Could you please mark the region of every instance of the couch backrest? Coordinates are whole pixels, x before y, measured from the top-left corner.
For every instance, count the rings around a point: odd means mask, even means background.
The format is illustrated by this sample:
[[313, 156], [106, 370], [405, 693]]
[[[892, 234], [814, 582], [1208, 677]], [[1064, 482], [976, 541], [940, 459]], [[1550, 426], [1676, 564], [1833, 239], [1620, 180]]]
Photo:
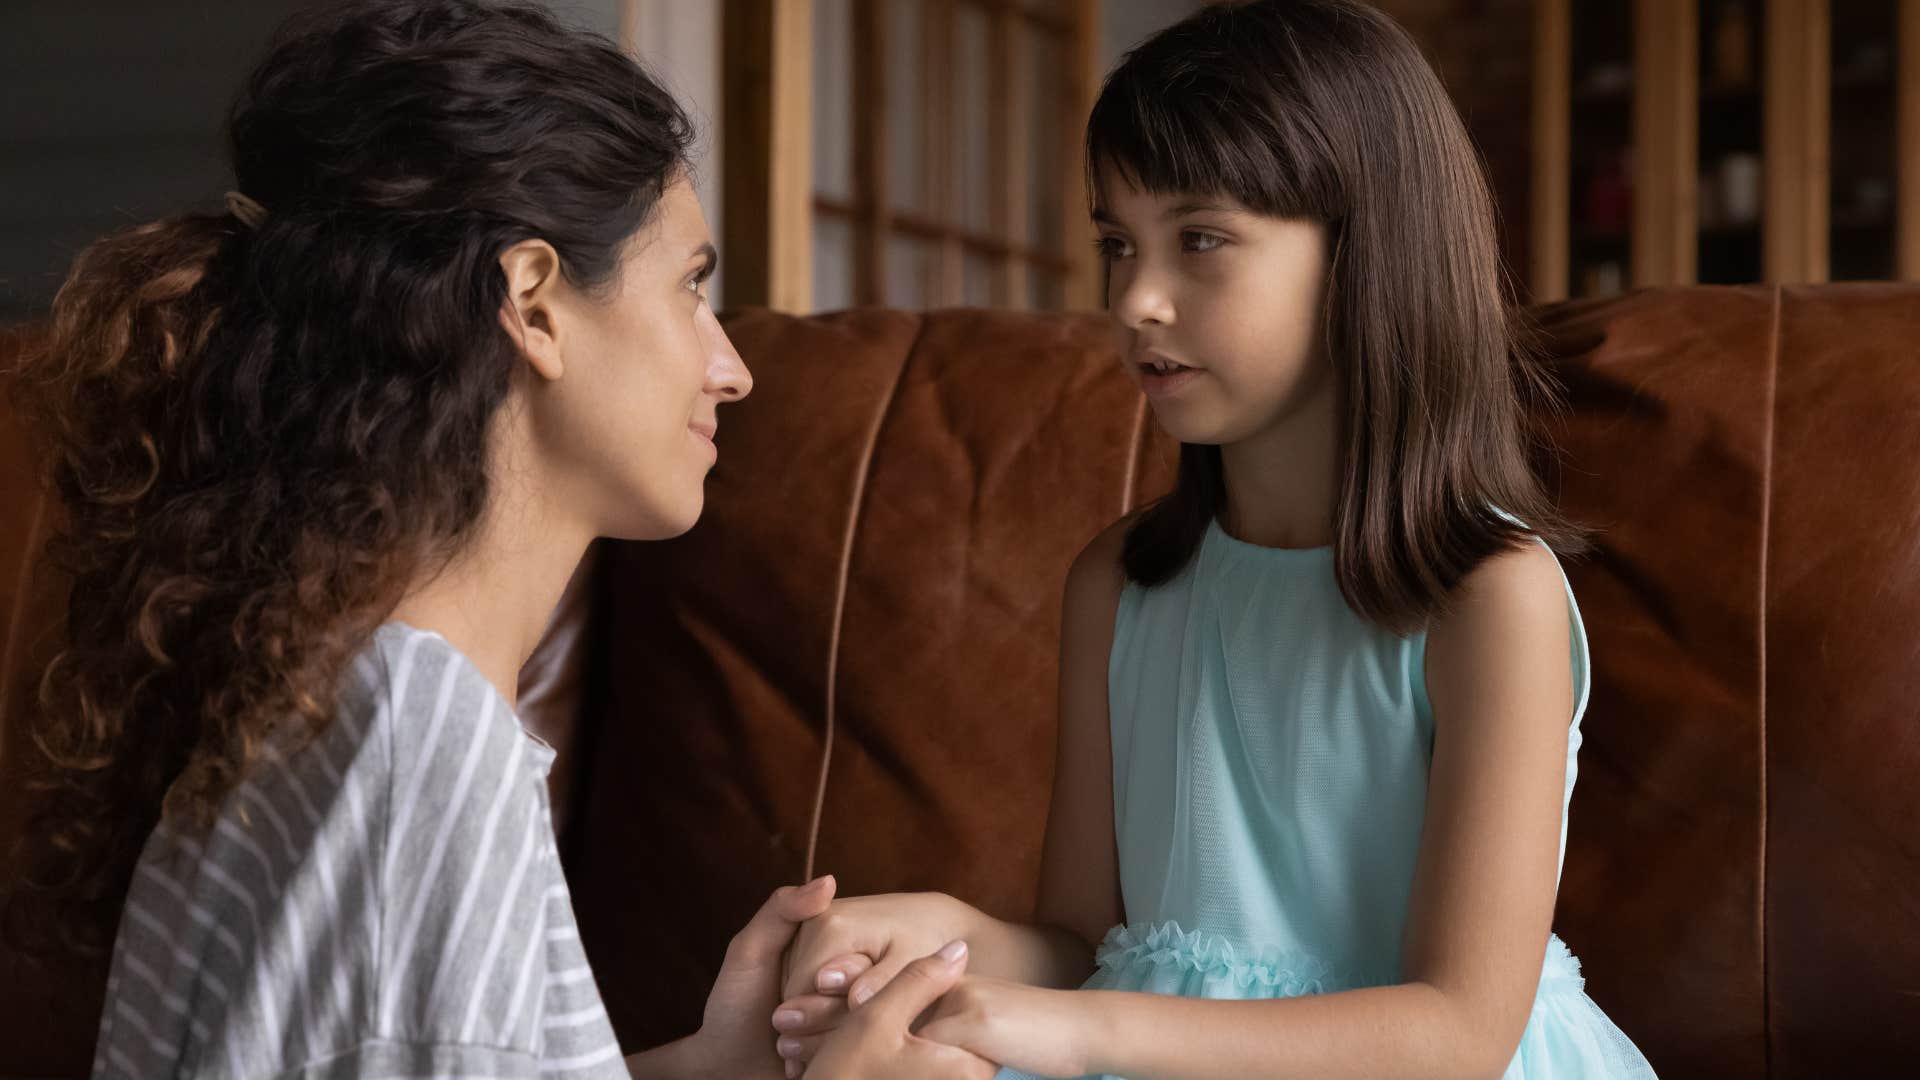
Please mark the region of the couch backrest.
[[[864, 311], [814, 318], [745, 312], [728, 326], [759, 387], [723, 416], [722, 455], [702, 524], [679, 542], [613, 547], [599, 589], [606, 625], [589, 700], [592, 771], [571, 865], [583, 929], [618, 1027], [635, 1044], [687, 1030], [726, 937], [772, 885], [800, 877], [810, 845], [847, 892], [941, 888], [1016, 918], [1031, 910], [1053, 753], [1054, 672], [1061, 580], [1074, 552], [1106, 522], [1167, 488], [1175, 456], [1114, 361], [1100, 316]], [[1591, 634], [1597, 668], [1556, 927], [1587, 964], [1592, 994], [1671, 1076], [1812, 1076], [1920, 1059], [1920, 928], [1915, 659], [1920, 652], [1920, 287], [1663, 290], [1536, 311], [1570, 408], [1551, 423], [1560, 454], [1546, 466], [1566, 511], [1598, 532], [1595, 554], [1569, 567]]]

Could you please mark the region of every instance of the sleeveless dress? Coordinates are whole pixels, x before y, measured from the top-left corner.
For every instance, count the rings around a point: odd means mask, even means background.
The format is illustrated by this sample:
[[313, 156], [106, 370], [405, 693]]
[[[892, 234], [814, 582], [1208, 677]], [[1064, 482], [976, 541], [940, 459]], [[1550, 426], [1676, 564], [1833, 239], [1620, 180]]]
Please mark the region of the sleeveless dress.
[[[1424, 685], [1425, 633], [1399, 638], [1353, 612], [1335, 583], [1333, 549], [1276, 549], [1240, 542], [1215, 523], [1189, 565], [1176, 578], [1149, 590], [1129, 582], [1119, 600], [1109, 670], [1115, 818], [1126, 924], [1110, 930], [1085, 988], [1229, 999], [1278, 998], [1386, 985], [1400, 981], [1399, 956], [1422, 825], [1434, 725]], [[1530, 1018], [1505, 1079], [1653, 1077], [1652, 1068], [1635, 1046], [1585, 994], [1578, 963], [1557, 936], [1550, 938]], [[1585, 628], [1568, 587], [1576, 706], [1569, 731], [1561, 833], [1561, 859], [1589, 683]]]

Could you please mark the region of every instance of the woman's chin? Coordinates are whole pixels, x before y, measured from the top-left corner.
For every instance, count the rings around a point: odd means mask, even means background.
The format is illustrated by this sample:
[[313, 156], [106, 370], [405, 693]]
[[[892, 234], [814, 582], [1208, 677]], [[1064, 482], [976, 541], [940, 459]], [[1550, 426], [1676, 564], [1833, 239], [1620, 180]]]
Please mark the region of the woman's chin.
[[629, 541], [652, 541], [673, 539], [690, 531], [698, 522], [704, 509], [704, 492], [697, 490], [691, 498], [679, 499], [674, 506], [653, 506], [627, 520], [618, 522], [603, 534], [613, 539]]

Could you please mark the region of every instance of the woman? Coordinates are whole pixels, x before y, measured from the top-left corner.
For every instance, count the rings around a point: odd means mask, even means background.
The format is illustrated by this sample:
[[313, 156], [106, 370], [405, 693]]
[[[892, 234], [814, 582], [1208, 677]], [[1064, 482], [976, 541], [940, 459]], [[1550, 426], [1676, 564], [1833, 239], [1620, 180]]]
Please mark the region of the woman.
[[[544, 780], [552, 754], [513, 718], [517, 676], [574, 566], [593, 537], [667, 538], [699, 517], [720, 406], [746, 397], [752, 382], [705, 301], [717, 255], [686, 176], [691, 125], [675, 101], [613, 46], [563, 29], [537, 9], [460, 0], [362, 0], [291, 23], [247, 85], [230, 121], [236, 191], [226, 214], [177, 216], [107, 238], [82, 255], [55, 306], [51, 339], [25, 362], [19, 380], [71, 518], [56, 548], [73, 580], [66, 644], [46, 675], [44, 744], [64, 771], [35, 864], [64, 873], [66, 910], [117, 928], [96, 1075], [293, 1076], [781, 1076], [768, 1017], [781, 956], [796, 926], [832, 899], [831, 880], [777, 892], [733, 942], [696, 1035], [623, 1061], [586, 963], [556, 855]], [[965, 966], [961, 947], [927, 959], [888, 1008], [821, 1053], [818, 1076], [986, 1076], [985, 1062], [908, 1035], [907, 1025]]]

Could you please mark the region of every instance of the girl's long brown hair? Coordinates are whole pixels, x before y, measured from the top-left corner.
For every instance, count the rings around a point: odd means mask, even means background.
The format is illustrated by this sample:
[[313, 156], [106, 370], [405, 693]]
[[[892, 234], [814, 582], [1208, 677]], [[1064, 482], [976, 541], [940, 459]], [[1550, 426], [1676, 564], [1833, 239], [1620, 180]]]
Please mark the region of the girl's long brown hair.
[[[1490, 555], [1525, 541], [1529, 529], [1563, 553], [1580, 549], [1580, 535], [1560, 517], [1530, 469], [1528, 411], [1554, 403], [1553, 385], [1532, 358], [1499, 259], [1492, 203], [1477, 154], [1438, 79], [1408, 35], [1389, 18], [1358, 0], [1257, 0], [1208, 7], [1137, 46], [1108, 78], [1089, 120], [1086, 164], [1090, 180], [1106, 169], [1149, 193], [1227, 196], [1261, 214], [1323, 222], [1329, 230], [1330, 270], [1325, 329], [1345, 412], [1335, 546], [1336, 574], [1350, 606], [1376, 623], [1403, 632], [1418, 629], [1442, 609], [1460, 579]], [[1142, 513], [1125, 537], [1124, 562], [1128, 578], [1148, 586], [1166, 581], [1187, 565], [1227, 496], [1218, 447], [1183, 445], [1174, 493]]]
[[331, 719], [338, 676], [419, 571], [457, 552], [488, 501], [488, 435], [517, 366], [498, 318], [506, 287], [497, 257], [510, 245], [535, 236], [553, 243], [571, 281], [592, 290], [613, 279], [628, 240], [652, 216], [664, 187], [685, 167], [692, 128], [674, 99], [610, 42], [566, 30], [538, 8], [463, 0], [365, 0], [318, 10], [289, 24], [245, 86], [229, 121], [236, 187], [267, 210], [252, 228], [229, 214], [184, 214], [104, 238], [81, 255], [54, 304], [49, 330], [16, 372], [16, 391], [67, 514], [48, 556], [71, 581], [63, 643], [41, 682], [36, 738], [55, 767], [51, 790], [12, 865], [40, 888], [13, 894], [51, 901], [70, 942], [97, 947], [114, 921], [140, 846], [159, 818], [201, 829], [271, 738], [309, 739]]

